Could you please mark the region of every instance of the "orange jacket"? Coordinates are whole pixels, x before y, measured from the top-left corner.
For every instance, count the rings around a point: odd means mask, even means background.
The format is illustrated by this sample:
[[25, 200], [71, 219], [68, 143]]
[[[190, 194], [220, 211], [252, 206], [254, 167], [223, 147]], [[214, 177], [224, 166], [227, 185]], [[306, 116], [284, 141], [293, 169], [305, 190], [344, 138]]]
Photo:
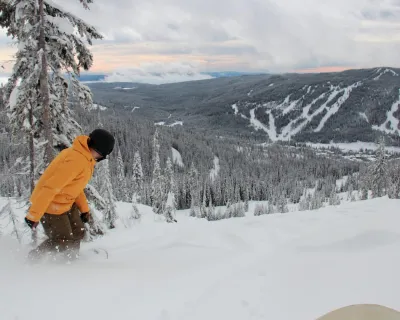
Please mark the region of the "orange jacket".
[[30, 198], [31, 206], [26, 217], [32, 221], [39, 221], [45, 213], [59, 215], [69, 211], [75, 202], [81, 212], [88, 212], [89, 208], [86, 197], [83, 191], [92, 176], [96, 162], [91, 154], [87, 144], [88, 136], [78, 136], [73, 143], [72, 147], [65, 149], [59, 153], [46, 169], [40, 178]]

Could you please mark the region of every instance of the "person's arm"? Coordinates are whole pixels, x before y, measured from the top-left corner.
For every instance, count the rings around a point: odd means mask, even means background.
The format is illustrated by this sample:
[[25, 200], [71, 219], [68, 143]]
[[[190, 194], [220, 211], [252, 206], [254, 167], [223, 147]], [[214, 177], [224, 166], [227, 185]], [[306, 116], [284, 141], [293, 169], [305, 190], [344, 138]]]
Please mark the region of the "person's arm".
[[60, 162], [55, 170], [55, 174], [49, 178], [45, 181], [43, 186], [38, 191], [26, 217], [28, 219], [35, 222], [39, 221], [56, 195], [78, 175], [83, 171], [82, 162], [76, 160], [70, 157], [61, 162]]
[[88, 213], [90, 210], [85, 193], [82, 191], [76, 199], [75, 202], [78, 208], [81, 213]]

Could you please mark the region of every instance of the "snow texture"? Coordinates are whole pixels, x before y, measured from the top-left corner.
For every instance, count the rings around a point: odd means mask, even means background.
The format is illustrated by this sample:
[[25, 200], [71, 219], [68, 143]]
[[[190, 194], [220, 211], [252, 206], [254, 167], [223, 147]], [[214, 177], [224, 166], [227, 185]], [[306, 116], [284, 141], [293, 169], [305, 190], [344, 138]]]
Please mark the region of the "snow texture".
[[326, 102], [323, 106], [326, 108], [327, 112], [316, 129], [313, 131], [318, 132], [320, 132], [323, 128], [327, 120], [333, 115], [338, 112], [342, 104], [349, 98], [351, 91], [361, 85], [361, 81], [356, 83], [344, 89], [343, 90], [343, 95], [338, 99], [336, 103], [329, 107], [326, 106]]
[[[354, 89], [362, 85], [360, 81], [344, 88], [342, 88], [330, 85], [330, 91], [327, 93], [323, 93], [302, 109], [302, 113], [297, 117], [292, 119], [287, 125], [282, 128], [280, 133], [276, 131], [275, 120], [270, 108], [281, 110], [283, 115], [286, 115], [295, 109], [300, 105], [306, 94], [310, 93], [311, 87], [304, 86], [303, 90], [307, 92], [299, 99], [291, 101], [290, 98], [291, 94], [287, 96], [282, 103], [278, 104], [272, 101], [267, 103], [261, 104], [250, 110], [250, 125], [254, 127], [257, 130], [262, 130], [266, 132], [270, 140], [275, 141], [288, 141], [297, 134], [318, 115], [325, 111], [327, 111], [317, 126], [314, 130], [316, 132], [320, 132], [323, 128], [325, 124], [330, 118], [332, 116], [339, 111], [340, 107], [345, 103]], [[269, 122], [268, 126], [257, 119], [254, 111], [261, 107], [267, 107], [266, 113], [269, 115]], [[310, 114], [311, 107], [321, 100], [325, 100], [324, 103]], [[338, 98], [336, 102], [330, 105], [335, 98]]]
[[[188, 217], [189, 211], [177, 212], [179, 223], [171, 224], [156, 222], [150, 208], [138, 204], [142, 217], [141, 222], [128, 229], [118, 228], [111, 231], [102, 238], [91, 243], [83, 243], [80, 260], [68, 264], [50, 261], [36, 265], [26, 265], [23, 256], [29, 249], [8, 236], [2, 236], [0, 243], [0, 279], [2, 296], [0, 303], [2, 319], [37, 320], [71, 320], [71, 312], [62, 312], [67, 306], [72, 306], [76, 319], [95, 319], [198, 320], [244, 319], [305, 320], [315, 319], [334, 309], [355, 303], [374, 303], [400, 310], [400, 302], [398, 298], [400, 259], [400, 216], [398, 212], [400, 201], [380, 198], [310, 211], [255, 217], [251, 216], [214, 222]], [[91, 248], [103, 248], [109, 251], [109, 260], [91, 253]], [[131, 203], [118, 203], [119, 214], [131, 212]], [[250, 210], [254, 210], [254, 203], [250, 203]]]
[[393, 75], [394, 76], [398, 76], [398, 75], [394, 70], [386, 68], [386, 69], [382, 71], [382, 68], [378, 68], [376, 71], [377, 74], [378, 72], [378, 76], [374, 77], [374, 79], [375, 81], [380, 79], [381, 76], [387, 73], [389, 73]]
[[234, 104], [231, 106], [234, 111], [235, 117], [237, 115], [239, 111], [238, 108], [237, 104]]
[[58, 26], [59, 30], [67, 35], [75, 34], [74, 33], [75, 29], [68, 19], [60, 17], [56, 17], [46, 16], [46, 19], [51, 23], [57, 26]]
[[179, 151], [174, 148], [171, 148], [172, 152], [172, 159], [173, 163], [175, 163], [179, 165], [180, 167], [184, 167], [183, 160], [182, 162], [182, 157]]
[[98, 110], [103, 111], [107, 110], [107, 107], [102, 106], [98, 104], [93, 104], [91, 108], [91, 110], [96, 110], [100, 109]]
[[172, 127], [179, 125], [183, 126], [183, 121], [175, 121], [175, 122], [167, 126]]
[[213, 167], [210, 171], [210, 177], [211, 181], [214, 181], [218, 176], [220, 169], [219, 158], [215, 156], [213, 162]]
[[270, 110], [266, 112], [269, 114], [269, 128], [256, 118], [255, 111], [258, 108], [254, 108], [250, 110], [250, 123], [256, 130], [260, 130], [260, 129], [266, 132], [271, 140], [274, 141], [278, 140], [276, 131], [275, 122], [272, 114]]
[[366, 114], [364, 113], [366, 112], [359, 112], [360, 117], [364, 119], [365, 121], [369, 123], [369, 120]]
[[19, 93], [19, 90], [17, 86], [12, 90], [10, 97], [10, 109], [14, 109], [17, 104], [18, 97]]
[[379, 126], [375, 125], [371, 127], [376, 130], [382, 131], [389, 134], [395, 134], [399, 135], [400, 133], [400, 128], [399, 119], [397, 119], [394, 115], [394, 113], [400, 110], [400, 97], [398, 100], [393, 103], [391, 108], [387, 113], [387, 117], [386, 121]]
[[[326, 148], [334, 147], [339, 149], [343, 151], [344, 152], [357, 152], [361, 150], [376, 150], [380, 146], [377, 144], [368, 142], [364, 142], [358, 141], [359, 142], [345, 143], [334, 143], [332, 142], [328, 144], [316, 143], [307, 143], [308, 146], [318, 149], [323, 148], [328, 149]], [[386, 146], [385, 149], [388, 153], [400, 153], [400, 147]]]
[[113, 89], [118, 90], [133, 90], [137, 88], [135, 87], [116, 87]]
[[176, 121], [170, 124], [166, 124], [166, 122], [164, 121], [158, 121], [160, 122], [156, 122], [155, 125], [162, 126], [173, 127], [179, 125], [183, 126], [183, 121]]

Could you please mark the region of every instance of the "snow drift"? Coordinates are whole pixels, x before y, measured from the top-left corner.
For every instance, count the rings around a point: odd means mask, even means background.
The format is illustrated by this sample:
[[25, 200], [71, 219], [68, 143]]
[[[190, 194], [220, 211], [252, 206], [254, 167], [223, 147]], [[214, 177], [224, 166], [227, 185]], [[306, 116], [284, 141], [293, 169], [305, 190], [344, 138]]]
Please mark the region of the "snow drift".
[[[100, 240], [82, 245], [82, 259], [71, 264], [52, 262], [35, 265], [26, 265], [23, 255], [29, 248], [18, 244], [13, 238], [3, 235], [0, 241], [0, 307], [2, 319], [35, 320], [72, 319], [142, 319], [167, 320], [242, 319], [306, 320], [315, 319], [337, 308], [358, 303], [380, 304], [398, 310], [400, 306], [398, 297], [400, 260], [400, 200], [379, 199], [347, 203], [337, 207], [328, 207], [315, 211], [296, 212], [255, 217], [250, 214], [246, 217], [213, 222], [188, 217], [189, 212], [183, 211], [178, 214], [178, 224], [159, 223], [149, 207], [140, 206], [142, 221], [127, 229], [120, 224]], [[90, 248], [103, 248], [109, 250], [109, 260], [90, 253]], [[130, 204], [118, 203], [118, 211], [122, 214], [130, 210]], [[250, 203], [250, 213], [254, 208], [255, 203]]]

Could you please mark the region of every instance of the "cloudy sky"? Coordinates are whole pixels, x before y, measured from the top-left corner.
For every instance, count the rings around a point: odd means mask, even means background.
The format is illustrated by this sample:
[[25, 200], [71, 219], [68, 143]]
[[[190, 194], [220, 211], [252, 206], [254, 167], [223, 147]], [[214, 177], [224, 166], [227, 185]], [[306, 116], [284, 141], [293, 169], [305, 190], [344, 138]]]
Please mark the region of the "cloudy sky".
[[[400, 67], [400, 0], [111, 0], [95, 0], [89, 11], [83, 9], [77, 0], [56, 0], [56, 2], [96, 27], [105, 36], [104, 40], [96, 42], [92, 48], [95, 60], [92, 72], [111, 72], [130, 68], [134, 70], [144, 70], [164, 68], [171, 69], [187, 66], [202, 71], [268, 71], [275, 72], [298, 71], [322, 71], [381, 66]], [[9, 60], [14, 51], [4, 34], [0, 39], [0, 60]]]

